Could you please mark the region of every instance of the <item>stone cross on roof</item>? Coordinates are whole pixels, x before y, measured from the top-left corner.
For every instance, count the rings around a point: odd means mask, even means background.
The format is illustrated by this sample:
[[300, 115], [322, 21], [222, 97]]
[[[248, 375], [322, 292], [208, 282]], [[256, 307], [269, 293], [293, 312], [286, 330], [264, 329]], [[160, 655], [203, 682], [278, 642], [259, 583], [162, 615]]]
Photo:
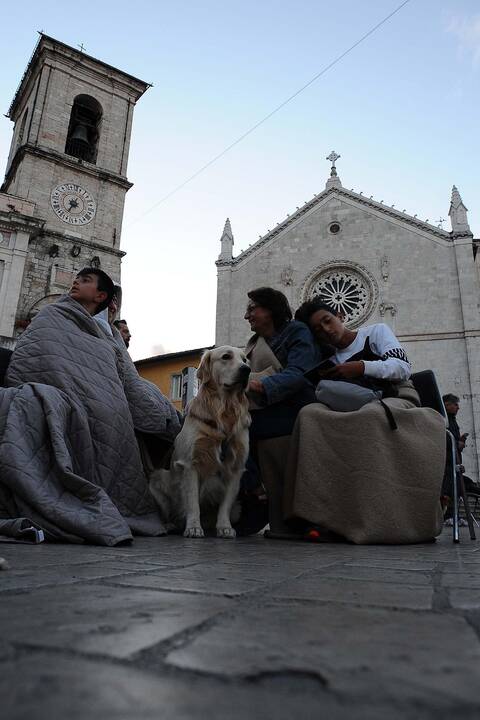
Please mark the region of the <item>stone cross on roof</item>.
[[341, 183], [340, 179], [337, 175], [336, 167], [335, 163], [341, 156], [333, 150], [326, 158], [328, 160], [332, 163], [330, 175], [329, 179], [327, 180], [326, 187], [327, 189], [333, 186], [341, 187]]
[[333, 151], [325, 158], [328, 160], [332, 162], [332, 169], [336, 167], [335, 164], [336, 160], [340, 158], [341, 156], [334, 151]]

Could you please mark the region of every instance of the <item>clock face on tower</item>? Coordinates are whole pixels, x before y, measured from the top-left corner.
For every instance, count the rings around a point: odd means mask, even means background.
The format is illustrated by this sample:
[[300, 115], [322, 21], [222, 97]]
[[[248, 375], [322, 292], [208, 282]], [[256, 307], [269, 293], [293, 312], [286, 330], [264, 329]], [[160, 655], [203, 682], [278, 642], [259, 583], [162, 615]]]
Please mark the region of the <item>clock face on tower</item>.
[[88, 223], [95, 217], [96, 211], [96, 203], [92, 196], [86, 189], [79, 185], [74, 183], [65, 183], [54, 188], [51, 193], [51, 205], [53, 210], [60, 219], [68, 224], [77, 225], [83, 225]]

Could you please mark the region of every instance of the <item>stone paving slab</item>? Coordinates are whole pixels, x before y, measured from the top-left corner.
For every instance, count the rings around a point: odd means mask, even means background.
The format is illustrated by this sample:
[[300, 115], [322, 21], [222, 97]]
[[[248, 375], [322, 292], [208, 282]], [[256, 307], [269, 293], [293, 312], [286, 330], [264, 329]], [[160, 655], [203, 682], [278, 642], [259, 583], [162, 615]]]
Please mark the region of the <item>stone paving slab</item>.
[[0, 542], [0, 556], [13, 561], [23, 569], [36, 568], [40, 563], [42, 568], [52, 565], [52, 566], [83, 564], [97, 562], [105, 562], [105, 560], [111, 559], [117, 562], [121, 556], [107, 554], [107, 548], [80, 545], [48, 544], [43, 543], [36, 545]]
[[437, 543], [414, 546], [363, 546], [267, 541], [260, 537], [232, 541], [167, 538], [137, 538], [131, 547], [112, 548], [85, 546], [0, 544], [0, 554], [8, 559], [12, 569], [0, 572], [0, 712], [2, 719], [56, 720], [64, 715], [81, 720], [101, 719], [188, 718], [268, 720], [297, 717], [360, 720], [480, 718], [480, 552], [480, 542], [471, 543], [463, 530], [461, 545], [453, 546], [449, 531]]
[[480, 593], [471, 590], [451, 588], [449, 592], [449, 600], [451, 607], [464, 610], [480, 610]]
[[[448, 572], [443, 574], [441, 582], [443, 587], [466, 588], [480, 590], [480, 566], [469, 572], [458, 572], [452, 573]], [[476, 595], [480, 595], [477, 591]]]
[[395, 563], [395, 567], [357, 566], [350, 564], [343, 564], [339, 567], [333, 568], [327, 568], [318, 578], [319, 582], [325, 584], [326, 579], [356, 580], [377, 582], [382, 583], [392, 583], [404, 587], [408, 585], [414, 585], [431, 586], [431, 575], [433, 568], [428, 572], [417, 570], [407, 570], [400, 568]]
[[367, 685], [372, 689], [387, 688], [391, 695], [414, 699], [427, 698], [435, 692], [460, 702], [480, 685], [480, 648], [476, 634], [463, 618], [421, 613], [403, 612], [391, 613], [383, 609], [355, 608], [332, 606], [287, 606], [265, 606], [262, 615], [262, 623], [258, 624], [258, 609], [254, 608], [233, 619], [220, 619], [218, 623], [181, 648], [172, 650], [167, 657], [167, 662], [184, 669], [230, 676], [250, 677], [260, 673], [297, 671], [316, 674], [332, 690], [355, 694]]
[[[0, 591], [13, 590], [22, 590], [35, 589], [43, 586], [76, 583], [81, 581], [119, 577], [145, 571], [145, 563], [99, 562], [83, 564], [77, 563], [71, 567], [63, 565], [59, 567], [47, 566], [41, 569], [29, 569], [17, 570], [14, 562], [10, 561], [12, 566], [8, 574], [3, 574], [0, 578]], [[149, 569], [159, 571], [159, 565], [151, 565]]]
[[[128, 575], [116, 581], [117, 585], [139, 586], [164, 590], [221, 595], [232, 597], [243, 595], [268, 588], [272, 584], [287, 580], [291, 577], [300, 574], [301, 568], [297, 568], [256, 564], [236, 563], [218, 561], [214, 563], [201, 563], [178, 570], [167, 570], [162, 573]], [[323, 564], [330, 565], [332, 561], [321, 561], [316, 564], [317, 568]]]
[[[17, 660], [15, 672], [11, 664], [0, 677], [0, 693], [2, 697], [2, 711], [9, 720], [43, 719], [56, 720], [60, 718], [99, 720], [110, 718], [126, 720], [156, 720], [163, 718], [170, 720], [204, 720], [208, 718], [221, 718], [227, 720], [265, 719], [292, 720], [301, 714], [302, 720], [344, 720], [346, 709], [341, 698], [329, 692], [309, 677], [261, 678], [257, 681], [235, 686], [215, 678], [171, 676], [162, 677], [147, 671], [118, 665], [110, 668], [101, 662], [53, 655], [39, 654]], [[356, 720], [386, 720], [389, 706], [374, 699], [364, 698], [358, 702], [355, 714]], [[44, 702], [48, 699], [49, 715], [39, 714], [39, 699]], [[400, 718], [413, 718], [408, 708], [398, 707]]]
[[170, 593], [160, 593], [143, 589], [110, 587], [96, 583], [83, 586], [77, 585], [63, 588], [60, 596], [56, 588], [40, 588], [33, 598], [27, 594], [16, 597], [14, 602], [0, 601], [0, 624], [4, 641], [46, 648], [68, 649], [91, 654], [107, 655], [117, 658], [127, 658], [138, 652], [198, 625], [228, 608], [228, 603], [220, 599], [198, 598]]
[[305, 577], [301, 583], [293, 581], [284, 584], [275, 591], [275, 597], [294, 600], [323, 601], [393, 608], [406, 608], [422, 610], [432, 608], [433, 588], [414, 584], [396, 584], [391, 581], [385, 583], [372, 581], [362, 582], [346, 579], [330, 577], [324, 574]]
[[[438, 564], [431, 560], [400, 560], [394, 559], [394, 566], [395, 570], [423, 571], [432, 571], [436, 566]], [[379, 568], [384, 570], [388, 570], [392, 569], [392, 559], [385, 558], [376, 560], [370, 559], [360, 559], [350, 562], [343, 563], [345, 568]], [[451, 563], [452, 566], [457, 564], [455, 563]]]

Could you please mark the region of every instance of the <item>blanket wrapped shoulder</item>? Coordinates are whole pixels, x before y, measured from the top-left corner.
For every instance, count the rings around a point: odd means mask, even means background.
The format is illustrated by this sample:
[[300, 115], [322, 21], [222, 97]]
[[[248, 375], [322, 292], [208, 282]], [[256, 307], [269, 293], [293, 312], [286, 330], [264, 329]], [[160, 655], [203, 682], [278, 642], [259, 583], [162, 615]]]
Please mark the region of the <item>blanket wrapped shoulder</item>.
[[128, 401], [135, 428], [138, 432], [157, 435], [163, 439], [173, 440], [180, 430], [181, 424], [179, 413], [172, 404], [161, 392], [157, 386], [140, 376], [127, 350], [124, 341], [115, 326], [112, 330], [114, 339], [120, 352], [119, 360], [125, 393]]
[[[151, 535], [162, 534], [164, 530], [144, 473], [136, 440], [134, 422], [124, 386], [125, 364], [121, 350], [113, 337], [107, 335], [81, 305], [66, 295], [57, 302], [42, 309], [19, 340], [12, 357], [7, 375], [7, 389], [0, 390], [0, 517], [7, 519], [24, 516], [43, 529], [49, 538], [112, 545], [131, 537], [131, 531]], [[128, 399], [134, 403], [136, 395], [133, 391]]]

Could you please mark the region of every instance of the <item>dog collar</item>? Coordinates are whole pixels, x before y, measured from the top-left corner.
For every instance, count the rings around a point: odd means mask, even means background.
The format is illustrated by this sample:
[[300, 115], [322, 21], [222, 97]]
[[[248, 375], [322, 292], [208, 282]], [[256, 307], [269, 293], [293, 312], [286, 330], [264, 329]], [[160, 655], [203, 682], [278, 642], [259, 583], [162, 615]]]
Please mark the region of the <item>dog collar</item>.
[[191, 411], [190, 411], [189, 415], [193, 418], [205, 424], [210, 427], [219, 431], [220, 431], [220, 429], [217, 423], [213, 420], [207, 419], [209, 418], [203, 418]]

